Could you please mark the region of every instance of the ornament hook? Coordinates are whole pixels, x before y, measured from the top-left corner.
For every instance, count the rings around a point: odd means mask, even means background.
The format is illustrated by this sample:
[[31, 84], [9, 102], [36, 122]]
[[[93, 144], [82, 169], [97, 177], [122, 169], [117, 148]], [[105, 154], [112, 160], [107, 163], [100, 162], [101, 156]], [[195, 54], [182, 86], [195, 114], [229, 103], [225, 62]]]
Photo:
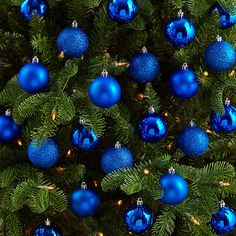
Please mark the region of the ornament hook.
[[80, 117], [79, 122], [79, 123], [83, 125], [84, 123], [85, 125], [85, 119]]
[[48, 217], [46, 221], [45, 220], [45, 225], [48, 226], [52, 225], [51, 224], [51, 223], [50, 221]]
[[155, 111], [154, 107], [152, 105], [148, 110], [149, 113], [154, 113]]
[[226, 97], [225, 104], [225, 105], [229, 106], [230, 104], [230, 100], [227, 98]]
[[11, 116], [11, 110], [9, 109], [8, 108], [5, 112], [6, 117], [7, 116]]
[[140, 196], [137, 200], [137, 204], [138, 206], [142, 206], [143, 205], [143, 201], [141, 197]]
[[143, 52], [141, 53], [147, 53], [148, 51], [146, 47], [144, 46], [141, 51]]
[[87, 186], [86, 182], [82, 182], [81, 184], [81, 188], [84, 190], [88, 189], [87, 188]]
[[79, 27], [78, 26], [78, 23], [75, 19], [72, 23], [72, 27], [75, 28]]
[[108, 71], [105, 69], [103, 69], [101, 74], [103, 77], [107, 77], [108, 75]]
[[172, 167], [171, 166], [168, 170], [168, 173], [171, 174], [175, 174], [175, 169]]
[[32, 60], [32, 63], [39, 63], [39, 58], [36, 56], [34, 56]]
[[179, 16], [177, 17], [183, 18], [184, 14], [185, 13], [181, 10], [183, 9], [180, 9], [177, 14]]
[[217, 42], [221, 42], [222, 41], [222, 37], [219, 35], [218, 34], [216, 38]]
[[226, 204], [225, 203], [222, 199], [219, 203], [220, 207], [220, 208], [224, 208]]
[[192, 120], [191, 119], [190, 126], [193, 127], [195, 126], [195, 122]]
[[118, 140], [115, 145], [115, 149], [117, 149], [121, 148], [121, 144]]
[[183, 63], [182, 68], [182, 70], [188, 70], [188, 64], [187, 63]]

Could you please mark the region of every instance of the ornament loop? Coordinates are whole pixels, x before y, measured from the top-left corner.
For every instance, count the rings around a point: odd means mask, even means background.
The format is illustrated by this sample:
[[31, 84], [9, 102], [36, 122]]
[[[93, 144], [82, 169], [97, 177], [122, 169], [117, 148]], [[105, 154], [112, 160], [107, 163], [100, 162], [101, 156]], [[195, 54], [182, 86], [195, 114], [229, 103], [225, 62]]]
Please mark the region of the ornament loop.
[[143, 52], [141, 53], [147, 53], [148, 51], [146, 47], [144, 46], [141, 51]]
[[195, 122], [192, 120], [191, 119], [190, 126], [193, 127], [195, 126]]
[[32, 63], [39, 63], [39, 60], [37, 56], [34, 56], [32, 60]]
[[79, 27], [78, 26], [78, 23], [75, 19], [72, 23], [72, 27], [75, 28]]
[[188, 64], [186, 63], [185, 62], [182, 66], [182, 70], [188, 70]]
[[105, 69], [104, 68], [101, 74], [103, 77], [107, 77], [108, 75], [108, 71]]
[[171, 174], [175, 174], [175, 169], [172, 167], [171, 166], [168, 170], [168, 173]]
[[50, 221], [48, 217], [46, 221], [45, 220], [45, 225], [48, 226], [52, 225], [51, 224], [51, 223]]
[[217, 35], [216, 39], [219, 43], [220, 42], [222, 41], [222, 37], [219, 35]]
[[220, 208], [224, 208], [226, 204], [225, 203], [222, 199], [219, 203], [220, 207]]
[[7, 116], [10, 116], [11, 114], [11, 110], [9, 109], [8, 108], [5, 112], [6, 117]]
[[115, 145], [116, 150], [117, 149], [121, 148], [121, 145], [119, 141], [117, 141]]
[[229, 106], [230, 104], [230, 100], [227, 98], [226, 97], [225, 104], [225, 105]]
[[149, 113], [154, 113], [155, 111], [154, 107], [152, 105], [148, 110]]
[[137, 200], [137, 204], [138, 206], [142, 206], [143, 205], [143, 201], [142, 198], [138, 198]]
[[86, 182], [82, 182], [81, 184], [81, 188], [85, 190], [87, 189], [87, 185]]
[[79, 122], [79, 123], [83, 125], [84, 123], [85, 125], [85, 119], [80, 117]]
[[177, 14], [179, 18], [182, 18], [184, 16], [184, 12], [180, 9]]

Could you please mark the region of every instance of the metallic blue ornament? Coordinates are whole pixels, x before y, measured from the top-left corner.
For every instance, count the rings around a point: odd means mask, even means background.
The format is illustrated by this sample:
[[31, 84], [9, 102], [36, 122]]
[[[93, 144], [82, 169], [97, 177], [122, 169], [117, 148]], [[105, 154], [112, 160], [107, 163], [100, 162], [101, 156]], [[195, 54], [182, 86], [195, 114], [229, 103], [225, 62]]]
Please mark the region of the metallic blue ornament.
[[109, 0], [108, 7], [108, 14], [110, 18], [114, 21], [124, 23], [130, 23], [136, 15], [138, 8], [137, 2], [134, 0]]
[[124, 216], [124, 221], [127, 227], [128, 231], [129, 231], [135, 234], [141, 234], [149, 231], [152, 227], [154, 223], [154, 214], [152, 211], [149, 206], [143, 204], [143, 202], [141, 198], [139, 198], [137, 202], [137, 204], [131, 206], [125, 211]]
[[220, 203], [220, 206], [217, 212], [212, 215], [211, 221], [211, 225], [213, 229], [217, 235], [226, 235], [230, 233], [234, 228], [236, 224], [236, 215], [233, 209], [225, 205], [225, 204], [222, 200]]
[[195, 38], [196, 34], [196, 30], [194, 25], [191, 21], [186, 18], [183, 17], [183, 12], [180, 10], [178, 13], [178, 17], [175, 18], [175, 19], [168, 21], [166, 26], [165, 29], [165, 34], [167, 39], [169, 43], [178, 48], [181, 48], [192, 42]]
[[163, 191], [162, 197], [161, 197], [160, 201], [165, 204], [170, 205], [176, 205], [181, 203], [185, 200], [188, 195], [188, 185], [185, 179], [180, 175], [175, 173], [175, 170], [172, 168], [170, 168], [168, 174], [164, 174], [166, 175], [160, 177], [160, 186], [162, 187]]
[[143, 117], [139, 122], [138, 127], [138, 131], [141, 138], [143, 140], [149, 143], [156, 143], [166, 136], [167, 132], [167, 125], [165, 121], [161, 116], [154, 112], [154, 109], [151, 107], [148, 114]]
[[211, 114], [211, 122], [213, 127], [215, 131], [220, 133], [227, 134], [233, 132], [235, 129], [236, 131], [236, 108], [231, 105], [230, 106], [230, 101], [227, 99], [224, 105], [224, 114], [222, 115], [218, 113], [215, 113]]
[[129, 69], [129, 73], [132, 78], [137, 82], [141, 83], [145, 83], [150, 82], [157, 78], [160, 69], [159, 62], [155, 55], [151, 53], [148, 53], [146, 48], [145, 47], [142, 49], [142, 53], [139, 53], [137, 54], [131, 59]]
[[63, 53], [66, 57], [71, 58], [78, 58], [85, 54], [88, 48], [89, 43], [87, 34], [80, 28], [79, 29], [78, 24], [75, 20], [72, 24], [72, 27], [68, 27], [62, 30], [59, 34], [57, 40], [57, 47], [59, 51]]
[[20, 71], [18, 77], [18, 82], [21, 89], [25, 92], [32, 94], [39, 93], [46, 89], [48, 85], [50, 78], [49, 79], [49, 74], [46, 68], [43, 64], [39, 63], [38, 62], [38, 58], [34, 56], [32, 63], [29, 63], [23, 66]]
[[48, 139], [45, 141], [43, 141], [43, 143], [38, 145], [38, 143], [33, 140], [30, 143], [28, 147], [28, 156], [31, 163], [38, 167], [43, 168], [47, 168], [51, 167], [55, 165], [59, 159], [59, 147], [55, 140], [53, 139]]
[[199, 83], [197, 78], [194, 72], [190, 69], [188, 69], [188, 67], [186, 63], [183, 66], [182, 70], [178, 70], [172, 73], [170, 77], [169, 84], [172, 92], [176, 97], [184, 99], [189, 99], [193, 97], [193, 96], [197, 94], [199, 87]]
[[133, 158], [131, 152], [126, 148], [121, 146], [119, 142], [117, 142], [115, 146], [116, 147], [112, 147], [105, 149], [106, 150], [102, 153], [101, 162], [101, 166], [103, 170], [106, 174], [108, 174], [116, 170], [126, 168], [132, 168], [133, 164]]
[[181, 133], [178, 138], [178, 143], [179, 147], [184, 154], [189, 157], [196, 157], [200, 156], [205, 153], [205, 152], [208, 148], [209, 142], [209, 138], [207, 134], [203, 129], [196, 126], [195, 125], [192, 121], [190, 126], [184, 129]]
[[63, 235], [61, 231], [56, 225], [52, 225], [50, 221], [47, 218], [47, 222], [46, 220], [45, 223], [40, 225], [36, 228], [34, 232], [34, 236], [61, 236]]
[[116, 80], [116, 79], [110, 76], [108, 76], [108, 71], [104, 70], [103, 69], [102, 76], [98, 76], [90, 83], [88, 94], [91, 101], [95, 106], [102, 108], [109, 108], [116, 104], [120, 100], [121, 96], [121, 88], [119, 84]]
[[30, 20], [32, 16], [32, 14], [37, 14], [41, 16], [44, 16], [48, 7], [46, 1], [44, 0], [24, 0], [21, 4], [20, 8], [21, 14], [27, 19], [25, 20]]
[[91, 189], [87, 189], [87, 187], [86, 183], [83, 182], [81, 185], [81, 188], [79, 188], [73, 191], [70, 197], [70, 205], [73, 212], [77, 217], [83, 218], [85, 217], [94, 215], [98, 210], [101, 204], [101, 202], [100, 198], [97, 193], [93, 190]]
[[215, 71], [217, 71], [221, 72], [226, 71], [230, 69], [234, 66], [236, 59], [236, 55], [234, 47], [229, 42], [225, 41], [219, 36], [217, 36], [217, 41], [213, 42], [209, 44], [205, 51], [205, 59], [207, 67]]

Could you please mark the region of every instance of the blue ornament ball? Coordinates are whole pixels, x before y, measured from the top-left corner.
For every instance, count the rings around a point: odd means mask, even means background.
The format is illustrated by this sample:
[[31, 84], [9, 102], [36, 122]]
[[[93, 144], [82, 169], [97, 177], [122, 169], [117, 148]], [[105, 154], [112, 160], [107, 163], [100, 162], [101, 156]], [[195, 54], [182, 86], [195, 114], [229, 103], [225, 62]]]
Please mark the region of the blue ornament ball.
[[185, 200], [188, 195], [188, 185], [185, 179], [180, 175], [170, 171], [172, 171], [172, 169], [170, 169], [169, 173], [162, 176], [161, 175], [160, 181], [160, 185], [163, 190], [163, 193], [161, 198], [160, 201], [165, 204], [170, 205], [176, 205], [181, 203]]
[[143, 48], [143, 52], [137, 54], [131, 59], [129, 69], [129, 73], [133, 80], [139, 83], [145, 83], [150, 82], [156, 79], [160, 71], [159, 61], [158, 60], [155, 55], [146, 51], [146, 48]]
[[39, 93], [46, 89], [49, 83], [50, 77], [49, 79], [49, 74], [46, 68], [43, 64], [39, 63], [38, 64], [38, 60], [35, 56], [32, 63], [29, 63], [23, 66], [20, 70], [18, 77], [18, 82], [20, 87], [23, 91], [27, 93], [34, 94]]
[[30, 20], [32, 16], [32, 14], [38, 14], [40, 16], [44, 16], [48, 7], [48, 6], [45, 0], [24, 0], [21, 4], [20, 9], [21, 13], [25, 18], [26, 20]]
[[59, 34], [57, 40], [57, 46], [58, 50], [64, 54], [67, 58], [78, 58], [85, 54], [88, 48], [89, 43], [87, 34], [80, 28], [79, 29], [78, 25], [76, 21], [74, 21], [71, 27], [68, 27], [62, 30]]
[[101, 201], [99, 195], [92, 189], [88, 189], [84, 182], [83, 184], [82, 182], [82, 187], [77, 189], [73, 191], [70, 197], [70, 205], [73, 212], [77, 217], [82, 218], [94, 215], [98, 210], [101, 204]]
[[178, 17], [174, 18], [174, 19], [167, 22], [165, 29], [165, 34], [167, 39], [170, 44], [178, 48], [181, 48], [187, 45], [192, 42], [195, 38], [196, 34], [196, 30], [194, 25], [193, 22], [188, 19], [183, 17], [183, 13], [181, 10], [178, 14]]
[[48, 139], [45, 141], [42, 142], [44, 143], [39, 144], [34, 140], [31, 141], [28, 147], [28, 157], [32, 164], [33, 164], [38, 167], [43, 168], [47, 168], [51, 167], [55, 165], [59, 159], [59, 147], [55, 140], [53, 139]]
[[113, 106], [118, 103], [121, 97], [121, 88], [119, 84], [116, 79], [111, 76], [107, 75], [107, 71], [103, 71], [103, 73], [101, 76], [97, 76], [90, 84], [88, 94], [91, 101], [95, 106], [102, 108], [109, 108]]
[[140, 205], [139, 201], [138, 199], [138, 204], [135, 204], [131, 206], [125, 211], [124, 216], [124, 221], [126, 226], [128, 230], [129, 231], [135, 234], [140, 234], [148, 232], [152, 227], [154, 223], [154, 214], [150, 208], [150, 207], [141, 203]]
[[175, 96], [182, 99], [189, 99], [196, 95], [199, 89], [199, 83], [194, 71], [183, 66], [183, 68], [182, 70], [178, 70], [172, 73], [170, 77], [169, 84], [172, 92], [174, 96]]
[[209, 138], [207, 134], [203, 129], [196, 126], [192, 123], [191, 126], [188, 127], [184, 129], [178, 137], [178, 143], [179, 147], [184, 154], [189, 157], [196, 157], [200, 156], [205, 153], [208, 148], [209, 142]]
[[222, 38], [218, 36], [216, 41], [209, 44], [205, 51], [205, 60], [207, 67], [215, 71], [221, 72], [226, 71], [230, 69], [234, 66], [236, 59], [236, 55], [234, 47], [229, 42], [222, 40]]
[[96, 135], [92, 129], [90, 129], [86, 128], [83, 124], [80, 124], [73, 130], [72, 135], [72, 142], [75, 147], [84, 151], [87, 151], [95, 149], [99, 144], [100, 140], [98, 136]]
[[114, 148], [112, 147], [108, 148], [102, 153], [101, 162], [101, 166], [103, 170], [106, 174], [108, 174], [116, 170], [126, 168], [131, 168], [133, 165], [133, 158], [131, 152], [126, 147], [122, 147], [118, 141]]
[[111, 20], [118, 22], [125, 23], [129, 23], [132, 21], [136, 14], [138, 9], [138, 6], [136, 0], [109, 0], [108, 7], [108, 14]]
[[52, 225], [50, 221], [48, 220], [46, 221], [45, 222], [45, 223], [40, 225], [36, 228], [34, 232], [34, 236], [61, 236], [63, 235], [61, 231], [56, 225]]

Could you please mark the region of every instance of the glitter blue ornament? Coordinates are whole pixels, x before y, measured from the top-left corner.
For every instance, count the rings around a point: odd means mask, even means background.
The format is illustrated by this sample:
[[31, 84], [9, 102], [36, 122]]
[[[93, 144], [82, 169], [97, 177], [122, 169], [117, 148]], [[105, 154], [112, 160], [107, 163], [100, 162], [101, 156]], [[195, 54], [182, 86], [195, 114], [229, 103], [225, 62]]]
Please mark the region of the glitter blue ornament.
[[90, 84], [88, 94], [91, 101], [95, 106], [102, 108], [109, 108], [113, 106], [117, 103], [118, 103], [121, 97], [121, 88], [119, 84], [116, 80], [116, 79], [111, 76], [109, 76], [107, 71], [104, 69], [101, 76], [97, 76]]
[[198, 127], [192, 122], [191, 122], [190, 126], [184, 129], [178, 137], [178, 143], [179, 147], [184, 154], [189, 157], [196, 157], [200, 156], [204, 154], [208, 148], [209, 142], [209, 138], [207, 134], [203, 129]]
[[124, 23], [130, 23], [136, 15], [138, 8], [137, 2], [134, 0], [109, 0], [108, 6], [107, 9], [109, 17], [114, 21]]
[[101, 166], [103, 170], [106, 174], [108, 174], [114, 171], [125, 168], [132, 168], [133, 164], [133, 158], [131, 152], [125, 147], [121, 146], [121, 145], [118, 141], [115, 146], [116, 147], [112, 147], [105, 149], [106, 150], [102, 153], [101, 162]]
[[234, 66], [236, 59], [236, 55], [234, 47], [228, 42], [221, 39], [223, 38], [219, 36], [217, 36], [217, 41], [213, 42], [209, 44], [205, 51], [205, 60], [207, 67], [215, 71], [221, 72], [226, 71], [230, 69]]
[[37, 227], [34, 232], [34, 236], [61, 236], [63, 235], [61, 231], [56, 225], [52, 225], [50, 221], [48, 220], [50, 219], [47, 219], [44, 224], [42, 224]]
[[186, 18], [183, 17], [183, 13], [181, 10], [178, 12], [178, 16], [172, 20], [168, 21], [166, 26], [165, 29], [165, 34], [167, 39], [169, 43], [178, 48], [181, 48], [192, 42], [195, 38], [196, 34], [196, 30], [194, 25], [191, 21]]
[[31, 141], [28, 147], [28, 157], [32, 164], [33, 164], [38, 167], [43, 168], [47, 168], [51, 167], [55, 165], [59, 159], [59, 147], [55, 140], [53, 139], [46, 139], [48, 140], [44, 141], [40, 144], [39, 144], [34, 140]]
[[29, 63], [23, 66], [20, 70], [18, 77], [18, 83], [21, 89], [25, 92], [32, 94], [40, 93], [46, 89], [49, 83], [50, 77], [49, 79], [49, 74], [46, 68], [43, 64], [39, 63], [38, 57], [34, 57], [32, 61], [32, 63]]
[[21, 13], [25, 18], [26, 20], [30, 20], [32, 16], [32, 14], [38, 14], [40, 16], [44, 16], [48, 7], [48, 6], [45, 0], [24, 0], [21, 4], [20, 9]]
[[101, 204], [101, 201], [99, 195], [92, 189], [88, 189], [86, 184], [84, 181], [81, 185], [81, 188], [77, 188], [77, 189], [73, 191], [70, 197], [70, 205], [73, 212], [77, 217], [82, 218], [94, 215], [98, 210]]
[[143, 204], [143, 202], [141, 198], [140, 197], [137, 201], [137, 204], [131, 206], [125, 211], [124, 216], [124, 221], [127, 228], [129, 232], [131, 232], [135, 234], [140, 234], [148, 232], [152, 227], [154, 223], [154, 214], [150, 208], [149, 206]]
[[156, 143], [158, 142], [166, 136], [167, 132], [167, 125], [165, 121], [161, 116], [156, 113], [153, 107], [152, 106], [149, 110], [148, 114], [147, 114], [139, 121], [138, 128], [138, 132], [142, 140], [143, 140], [149, 143]]
[[236, 225], [236, 215], [233, 209], [225, 205], [224, 201], [220, 201], [220, 206], [217, 212], [212, 215], [211, 222], [210, 221], [213, 230], [214, 230], [217, 235], [226, 235], [233, 231], [233, 230]]
[[82, 29], [78, 27], [78, 23], [75, 21], [73, 21], [72, 26], [64, 29], [59, 33], [57, 40], [57, 47], [60, 52], [65, 56], [69, 58], [78, 58], [85, 54], [86, 50], [87, 52], [89, 42], [88, 39], [87, 35]]
[[160, 185], [163, 190], [162, 196], [160, 200], [163, 203], [169, 205], [176, 205], [181, 203], [185, 200], [188, 195], [188, 185], [185, 179], [180, 175], [175, 173], [175, 169], [171, 168], [169, 169], [169, 173], [164, 175], [160, 177], [160, 182], [159, 180]]
[[137, 54], [131, 59], [129, 69], [129, 73], [133, 80], [139, 83], [145, 83], [150, 82], [156, 79], [160, 71], [159, 61], [158, 60], [154, 54], [148, 52], [146, 48], [144, 47], [142, 50], [142, 52]]

